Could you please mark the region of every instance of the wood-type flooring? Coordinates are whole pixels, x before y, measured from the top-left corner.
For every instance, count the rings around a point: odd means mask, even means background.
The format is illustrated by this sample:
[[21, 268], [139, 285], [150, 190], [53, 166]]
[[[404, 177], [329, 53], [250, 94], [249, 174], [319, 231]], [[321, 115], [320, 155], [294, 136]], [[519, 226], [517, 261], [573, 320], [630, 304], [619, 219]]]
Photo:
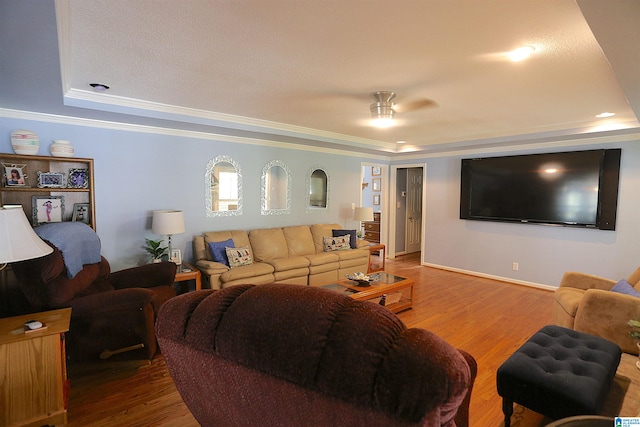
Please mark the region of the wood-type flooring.
[[[484, 278], [427, 267], [419, 265], [419, 253], [387, 260], [386, 271], [413, 278], [415, 282], [414, 308], [398, 315], [407, 326], [427, 329], [441, 336], [454, 346], [472, 354], [478, 362], [479, 370], [471, 398], [470, 425], [476, 427], [500, 426], [502, 422], [501, 400], [497, 394], [495, 382], [496, 371], [503, 361], [542, 326], [551, 323], [552, 292]], [[82, 365], [69, 364], [70, 398], [68, 413], [68, 425], [73, 427], [106, 426], [175, 426], [186, 427], [198, 425], [184, 404], [169, 375], [162, 355], [157, 355], [152, 362], [106, 362]]]

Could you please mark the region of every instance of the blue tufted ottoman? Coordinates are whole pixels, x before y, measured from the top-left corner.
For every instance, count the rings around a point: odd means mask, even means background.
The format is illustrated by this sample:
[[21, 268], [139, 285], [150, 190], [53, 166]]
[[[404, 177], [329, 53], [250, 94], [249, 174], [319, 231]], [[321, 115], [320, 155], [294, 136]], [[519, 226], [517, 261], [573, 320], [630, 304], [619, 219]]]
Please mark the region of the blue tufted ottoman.
[[577, 415], [598, 414], [601, 410], [620, 361], [621, 351], [619, 346], [605, 339], [558, 326], [544, 326], [537, 332], [500, 366], [497, 372], [497, 393], [503, 398], [504, 426], [509, 427], [514, 402], [553, 419]]

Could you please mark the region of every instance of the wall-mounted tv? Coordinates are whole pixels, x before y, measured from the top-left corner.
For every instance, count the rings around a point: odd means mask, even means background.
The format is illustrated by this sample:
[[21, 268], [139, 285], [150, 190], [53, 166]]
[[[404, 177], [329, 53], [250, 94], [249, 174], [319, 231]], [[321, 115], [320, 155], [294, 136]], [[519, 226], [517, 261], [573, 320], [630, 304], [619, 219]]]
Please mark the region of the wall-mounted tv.
[[562, 225], [615, 230], [621, 149], [601, 149], [584, 151], [462, 159], [461, 180], [460, 218], [464, 219]]

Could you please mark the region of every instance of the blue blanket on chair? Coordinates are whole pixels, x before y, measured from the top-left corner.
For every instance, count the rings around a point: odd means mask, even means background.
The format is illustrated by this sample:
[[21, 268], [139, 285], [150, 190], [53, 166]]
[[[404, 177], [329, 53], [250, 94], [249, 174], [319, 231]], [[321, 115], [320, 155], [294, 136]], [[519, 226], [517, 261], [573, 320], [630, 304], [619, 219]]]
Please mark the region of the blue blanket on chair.
[[50, 242], [54, 246], [59, 249], [62, 254], [69, 278], [73, 278], [78, 272], [80, 272], [85, 264], [93, 264], [101, 261], [101, 244], [99, 238], [92, 228], [81, 222], [61, 222], [57, 223], [48, 223], [35, 228], [34, 230], [39, 237]]

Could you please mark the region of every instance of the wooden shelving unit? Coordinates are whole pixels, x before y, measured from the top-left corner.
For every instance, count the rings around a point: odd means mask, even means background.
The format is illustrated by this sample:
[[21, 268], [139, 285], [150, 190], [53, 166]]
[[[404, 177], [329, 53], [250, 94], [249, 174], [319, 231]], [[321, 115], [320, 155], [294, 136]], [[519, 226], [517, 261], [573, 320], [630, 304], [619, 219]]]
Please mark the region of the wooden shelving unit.
[[[88, 213], [89, 217], [87, 223], [95, 230], [96, 226], [95, 213], [94, 176], [93, 159], [85, 158], [70, 158], [46, 156], [6, 154], [0, 153], [0, 176], [2, 177], [0, 189], [0, 205], [21, 205], [27, 217], [33, 225], [37, 225], [33, 219], [34, 215], [33, 196], [63, 196], [64, 210], [62, 217], [62, 221], [71, 221], [73, 216], [74, 204], [89, 204], [90, 208]], [[63, 174], [63, 181], [64, 187], [54, 188], [38, 188], [38, 172]], [[69, 170], [86, 169], [88, 182], [87, 188], [68, 188]], [[8, 185], [5, 174], [6, 168], [14, 165], [22, 167], [22, 171], [26, 176], [24, 185]]]

